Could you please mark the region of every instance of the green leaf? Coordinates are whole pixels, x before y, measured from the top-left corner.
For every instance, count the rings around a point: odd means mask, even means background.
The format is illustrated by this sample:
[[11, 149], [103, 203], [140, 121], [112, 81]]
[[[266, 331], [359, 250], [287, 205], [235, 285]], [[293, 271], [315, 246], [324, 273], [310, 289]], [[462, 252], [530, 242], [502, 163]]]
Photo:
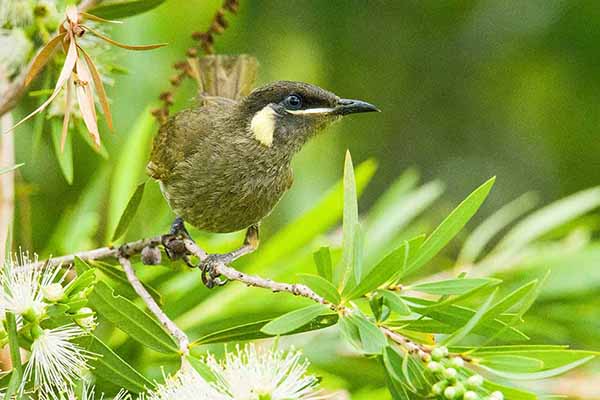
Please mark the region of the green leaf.
[[361, 343], [361, 347], [364, 352], [368, 354], [380, 354], [387, 345], [387, 341], [384, 335], [378, 327], [363, 315], [356, 312], [354, 312], [344, 317], [351, 321], [358, 329]]
[[536, 205], [539, 197], [530, 192], [524, 194], [500, 208], [470, 233], [465, 241], [458, 258], [457, 264], [462, 265], [472, 263], [476, 260], [486, 247], [490, 241], [504, 228], [530, 210]]
[[361, 282], [363, 274], [363, 263], [364, 241], [361, 226], [358, 222], [354, 230], [355, 236], [353, 243], [352, 267], [355, 283], [358, 284]]
[[372, 268], [361, 281], [359, 285], [353, 288], [349, 287], [342, 293], [342, 297], [347, 300], [351, 300], [362, 296], [367, 293], [377, 289], [382, 285], [390, 280], [401, 271], [403, 270], [411, 252], [411, 249], [418, 248], [422, 242], [423, 238], [421, 235], [408, 241], [404, 241], [400, 246], [391, 252]]
[[185, 357], [197, 373], [206, 381], [210, 383], [217, 382], [218, 378], [209, 366], [205, 364], [202, 360], [190, 355]]
[[411, 258], [403, 276], [415, 271], [433, 258], [466, 224], [477, 211], [487, 197], [495, 181], [495, 176], [480, 186], [474, 191], [450, 213], [425, 241], [416, 254]]
[[11, 312], [6, 312], [5, 314], [7, 330], [10, 355], [11, 362], [14, 367], [13, 370], [13, 375], [11, 378], [7, 392], [6, 398], [9, 399], [11, 394], [16, 393], [21, 383], [21, 379], [23, 375], [23, 368], [21, 362], [21, 358], [19, 340], [17, 329], [17, 323], [15, 315]]
[[496, 288], [483, 304], [477, 311], [469, 321], [461, 328], [451, 335], [444, 339], [443, 344], [447, 346], [451, 345], [461, 340], [466, 336], [472, 331], [474, 330], [491, 306], [496, 294], [498, 289]]
[[54, 147], [54, 151], [65, 179], [70, 186], [73, 182], [74, 171], [73, 164], [73, 159], [72, 140], [71, 135], [67, 135], [65, 141], [64, 150], [61, 150], [62, 122], [56, 118], [52, 118], [50, 122], [51, 130], [51, 136]]
[[493, 369], [482, 365], [482, 368], [494, 374], [494, 375], [513, 380], [537, 380], [550, 378], [567, 372], [584, 364], [591, 360], [596, 356], [590, 355], [583, 358], [561, 366], [551, 369], [546, 369], [542, 371], [534, 372], [510, 372]]
[[399, 294], [391, 291], [384, 290], [380, 292], [384, 299], [384, 303], [394, 312], [401, 316], [406, 316], [411, 315], [411, 311], [408, 305], [404, 301]]
[[437, 295], [459, 295], [472, 290], [483, 286], [496, 285], [500, 284], [502, 281], [498, 279], [488, 278], [462, 278], [460, 279], [454, 279], [442, 280], [434, 282], [423, 283], [410, 286], [408, 289], [425, 293]]
[[145, 188], [146, 182], [145, 182], [138, 185], [135, 191], [131, 197], [122, 215], [121, 216], [116, 229], [111, 240], [115, 241], [121, 237], [126, 231], [130, 223], [134, 217], [141, 202]]
[[342, 267], [344, 272], [341, 275], [342, 279], [339, 286], [342, 288], [346, 285], [352, 274], [352, 270], [354, 266], [354, 261], [356, 234], [356, 230], [358, 226], [358, 213], [357, 192], [353, 166], [351, 156], [349, 151], [346, 152], [344, 171], [344, 198], [343, 217], [342, 232], [343, 236], [342, 243]]
[[281, 335], [297, 329], [330, 310], [327, 306], [320, 304], [314, 304], [309, 306], [289, 312], [273, 320], [262, 327], [261, 332], [270, 335]]
[[0, 169], [0, 175], [13, 171], [20, 167], [24, 165], [24, 163], [20, 163], [9, 167], [1, 168]]
[[98, 282], [89, 297], [89, 301], [98, 312], [112, 323], [118, 328], [145, 346], [162, 353], [178, 353], [178, 347], [175, 341], [163, 328], [155, 319], [151, 317], [126, 298], [119, 296], [115, 296], [112, 289], [103, 282]]
[[490, 392], [497, 391], [501, 391], [504, 395], [505, 400], [539, 400], [539, 396], [534, 393], [508, 386], [502, 385], [485, 379], [483, 387]]
[[538, 238], [544, 234], [594, 209], [600, 207], [600, 187], [596, 187], [581, 191], [549, 205], [533, 213], [519, 223], [507, 233], [494, 250], [512, 252], [517, 251], [527, 244]]
[[88, 12], [91, 14], [106, 19], [117, 19], [124, 18], [140, 14], [151, 10], [162, 4], [166, 0], [107, 0], [109, 1], [104, 1], [98, 6], [93, 8]]
[[333, 272], [331, 255], [329, 247], [323, 246], [318, 251], [313, 254], [313, 258], [318, 271], [319, 275], [331, 283], [333, 280]]
[[402, 368], [404, 356], [400, 354], [397, 350], [390, 346], [386, 346], [383, 352], [383, 359], [384, 365], [390, 376], [392, 378], [397, 381], [402, 383], [406, 382]]
[[349, 343], [358, 351], [362, 351], [362, 344], [359, 329], [356, 323], [347, 316], [344, 316], [338, 320], [338, 326], [342, 335], [346, 340]]
[[[194, 341], [190, 347], [207, 344], [240, 341], [253, 340], [265, 338], [273, 336], [265, 333], [261, 331], [263, 327], [275, 319], [268, 319], [235, 326], [207, 334]], [[317, 317], [308, 323], [295, 330], [287, 333], [288, 335], [321, 329], [337, 324], [338, 318], [337, 314], [325, 314]]]
[[110, 184], [111, 190], [109, 198], [106, 226], [106, 241], [110, 241], [111, 235], [114, 231], [122, 214], [125, 209], [130, 197], [131, 193], [143, 174], [152, 138], [155, 131], [155, 121], [147, 107], [142, 113], [135, 122], [133, 127], [127, 137], [125, 143], [121, 145], [122, 150], [112, 172], [112, 175]]
[[532, 372], [541, 370], [545, 364], [538, 359], [520, 355], [509, 355], [499, 354], [497, 355], [491, 355], [484, 357], [478, 359], [478, 364], [482, 365], [494, 370], [501, 371], [506, 371], [519, 373], [524, 372]]
[[[437, 307], [437, 303], [432, 301], [419, 298], [403, 296], [403, 298], [411, 307], [412, 311], [440, 322], [446, 325], [453, 333], [456, 328], [461, 328], [473, 317], [476, 312], [469, 308], [452, 304], [442, 307]], [[506, 323], [496, 318], [489, 320], [485, 319], [474, 329], [474, 333], [487, 337], [493, 336], [499, 331], [506, 327]], [[528, 340], [527, 336], [512, 326], [504, 333], [504, 339], [509, 340]], [[424, 329], [427, 327], [423, 325], [424, 321], [428, 327], [431, 323], [426, 320], [419, 320], [408, 323], [407, 328], [413, 330]], [[442, 333], [446, 331], [427, 330], [427, 332], [436, 333]]]
[[133, 393], [139, 393], [154, 387], [153, 383], [147, 379], [136, 370], [118, 355], [108, 346], [97, 337], [92, 335], [89, 350], [99, 356], [89, 361], [90, 365], [93, 369], [94, 374], [108, 381]]
[[340, 303], [341, 299], [340, 295], [334, 285], [325, 279], [319, 276], [310, 274], [297, 274], [300, 278], [301, 282], [305, 284], [318, 294], [324, 298], [328, 301], [336, 305]]

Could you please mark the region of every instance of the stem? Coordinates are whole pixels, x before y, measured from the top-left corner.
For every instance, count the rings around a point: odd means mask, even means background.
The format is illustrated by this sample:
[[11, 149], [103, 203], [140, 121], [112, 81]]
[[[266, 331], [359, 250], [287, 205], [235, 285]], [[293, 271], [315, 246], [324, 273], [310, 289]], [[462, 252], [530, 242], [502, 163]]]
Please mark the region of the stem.
[[120, 255], [118, 259], [124, 270], [130, 283], [136, 292], [142, 299], [144, 301], [148, 308], [171, 334], [176, 338], [179, 344], [181, 354], [185, 357], [189, 354], [189, 340], [186, 334], [165, 314], [142, 284], [137, 277], [129, 259]]
[[7, 329], [12, 367], [13, 374], [10, 381], [5, 397], [8, 400], [12, 398], [13, 394], [17, 392], [21, 383], [23, 372], [17, 328], [16, 318], [14, 314], [10, 312], [6, 312], [5, 316], [6, 320]]

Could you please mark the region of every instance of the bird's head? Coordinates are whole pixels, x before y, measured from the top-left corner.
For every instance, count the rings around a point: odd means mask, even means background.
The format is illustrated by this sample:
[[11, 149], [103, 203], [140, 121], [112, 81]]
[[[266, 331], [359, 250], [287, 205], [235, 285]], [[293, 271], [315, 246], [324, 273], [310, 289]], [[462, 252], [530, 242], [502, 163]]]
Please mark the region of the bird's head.
[[356, 113], [379, 111], [375, 106], [360, 100], [343, 99], [332, 93], [314, 85], [300, 82], [284, 81], [278, 81], [253, 90], [240, 104], [241, 112], [248, 125], [248, 132], [262, 145], [275, 148], [291, 153], [297, 151], [308, 139], [334, 121], [343, 116]]

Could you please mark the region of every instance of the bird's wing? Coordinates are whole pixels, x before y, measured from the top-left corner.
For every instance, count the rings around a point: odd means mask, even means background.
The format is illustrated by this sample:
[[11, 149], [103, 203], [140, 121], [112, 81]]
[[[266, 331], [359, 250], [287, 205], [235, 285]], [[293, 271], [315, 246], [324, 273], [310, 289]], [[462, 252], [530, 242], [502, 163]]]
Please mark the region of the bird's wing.
[[181, 162], [189, 158], [205, 140], [209, 140], [216, 124], [220, 122], [224, 115], [229, 114], [230, 110], [236, 104], [226, 99], [220, 101], [214, 100], [204, 104], [203, 106], [182, 111], [173, 116], [164, 124], [160, 128], [153, 141], [153, 146], [147, 166], [147, 172], [151, 177], [163, 181], [168, 180], [174, 168]]

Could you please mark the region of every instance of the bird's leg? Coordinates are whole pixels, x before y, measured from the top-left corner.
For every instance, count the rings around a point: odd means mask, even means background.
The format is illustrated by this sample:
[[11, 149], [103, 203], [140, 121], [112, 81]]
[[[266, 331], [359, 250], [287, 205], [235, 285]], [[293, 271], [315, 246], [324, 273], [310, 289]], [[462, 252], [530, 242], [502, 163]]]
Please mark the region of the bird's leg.
[[209, 289], [215, 286], [221, 286], [228, 282], [219, 279], [219, 275], [215, 268], [219, 263], [227, 264], [243, 256], [251, 253], [257, 249], [259, 245], [259, 229], [258, 225], [252, 225], [247, 229], [243, 245], [239, 248], [228, 253], [218, 254], [211, 254], [201, 263], [200, 267], [202, 270], [202, 281]]
[[177, 216], [171, 226], [169, 234], [163, 236], [162, 241], [163, 246], [168, 257], [172, 260], [183, 259], [189, 267], [197, 267], [189, 259], [183, 239], [191, 239], [191, 236], [185, 227], [183, 219]]

